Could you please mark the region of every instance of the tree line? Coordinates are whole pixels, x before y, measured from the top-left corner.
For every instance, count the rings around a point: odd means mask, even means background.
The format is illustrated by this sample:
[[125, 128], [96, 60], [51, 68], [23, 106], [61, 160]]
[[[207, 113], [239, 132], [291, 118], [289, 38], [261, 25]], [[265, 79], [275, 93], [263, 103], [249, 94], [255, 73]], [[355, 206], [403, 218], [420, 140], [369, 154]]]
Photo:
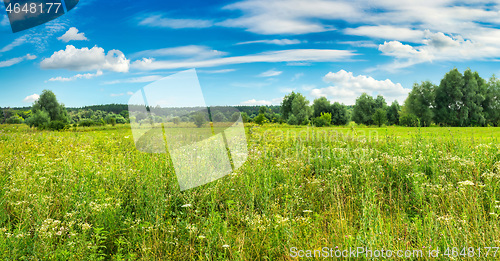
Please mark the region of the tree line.
[[[271, 123], [286, 123], [290, 125], [312, 125], [316, 126], [345, 125], [352, 121], [358, 124], [380, 126], [384, 125], [419, 126], [423, 127], [432, 126], [500, 126], [500, 80], [493, 76], [487, 81], [480, 77], [478, 73], [467, 69], [463, 74], [455, 68], [445, 74], [438, 86], [428, 81], [414, 84], [402, 106], [396, 101], [388, 105], [382, 95], [373, 97], [364, 92], [356, 100], [355, 105], [345, 105], [338, 102], [331, 103], [325, 96], [315, 99], [312, 104], [302, 93], [292, 92], [284, 97], [279, 106], [236, 106], [244, 122], [253, 122], [258, 124]], [[59, 104], [53, 92], [44, 90], [39, 99], [29, 108], [2, 109], [0, 116], [0, 123], [16, 124], [23, 123], [42, 129], [59, 129], [69, 125], [78, 126], [87, 126], [111, 124], [123, 124], [132, 121], [140, 123], [147, 122], [172, 122], [176, 124], [183, 122], [215, 122], [236, 121], [240, 115], [234, 111], [235, 107], [225, 106], [215, 106], [207, 108], [209, 113], [202, 118], [198, 115], [201, 108], [154, 108], [154, 113], [147, 115], [143, 113], [129, 115], [129, 105], [118, 104], [98, 105], [66, 109], [63, 104]]]

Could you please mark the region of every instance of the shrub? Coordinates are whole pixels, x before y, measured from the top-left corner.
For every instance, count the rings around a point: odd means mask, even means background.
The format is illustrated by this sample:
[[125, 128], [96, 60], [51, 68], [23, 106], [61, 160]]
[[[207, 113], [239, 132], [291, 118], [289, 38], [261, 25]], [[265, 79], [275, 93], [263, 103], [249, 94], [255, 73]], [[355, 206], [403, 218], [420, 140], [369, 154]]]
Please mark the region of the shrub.
[[288, 119], [287, 122], [287, 124], [292, 125], [298, 125], [298, 121], [296, 117], [292, 114], [291, 114]]
[[65, 128], [67, 124], [63, 121], [57, 120], [55, 121], [50, 121], [48, 124], [48, 129], [51, 130], [61, 130]]
[[315, 126], [320, 127], [326, 126], [330, 126], [331, 121], [332, 117], [331, 113], [321, 113], [321, 116], [314, 118], [313, 122]]
[[417, 116], [413, 114], [409, 113], [405, 114], [403, 114], [400, 118], [400, 124], [403, 126], [411, 127], [415, 127], [419, 126], [419, 121]]

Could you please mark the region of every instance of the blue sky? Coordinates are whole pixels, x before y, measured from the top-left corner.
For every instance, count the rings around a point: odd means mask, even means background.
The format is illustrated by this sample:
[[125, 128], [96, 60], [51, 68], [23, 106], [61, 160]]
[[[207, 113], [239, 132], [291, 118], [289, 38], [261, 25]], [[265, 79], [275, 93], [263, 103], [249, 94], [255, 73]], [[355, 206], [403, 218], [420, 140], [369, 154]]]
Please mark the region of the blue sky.
[[188, 69], [195, 68], [209, 105], [260, 105], [279, 104], [283, 96], [293, 90], [304, 94], [311, 100], [325, 95], [329, 100], [352, 104], [363, 91], [372, 95], [383, 94], [389, 104], [395, 99], [402, 103], [413, 83], [428, 80], [438, 84], [443, 75], [452, 68], [477, 70], [484, 79], [499, 72], [497, 62], [500, 57], [500, 1], [408, 0], [352, 1], [303, 0], [185, 1], [108, 1], [82, 0], [75, 9], [51, 22], [22, 32], [12, 33], [3, 4], [0, 5], [0, 107], [29, 106], [44, 88], [55, 92], [59, 100], [70, 107], [112, 103], [127, 103], [131, 93], [158, 79]]

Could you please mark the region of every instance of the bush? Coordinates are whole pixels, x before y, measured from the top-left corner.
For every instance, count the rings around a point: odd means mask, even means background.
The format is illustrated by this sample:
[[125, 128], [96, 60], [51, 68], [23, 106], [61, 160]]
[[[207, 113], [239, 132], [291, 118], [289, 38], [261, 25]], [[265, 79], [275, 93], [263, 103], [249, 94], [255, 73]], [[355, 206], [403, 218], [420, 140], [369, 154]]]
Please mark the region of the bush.
[[18, 115], [16, 114], [14, 115], [9, 118], [8, 118], [6, 122], [9, 124], [22, 124], [24, 121], [24, 119]]
[[313, 122], [315, 126], [319, 127], [330, 126], [331, 121], [332, 117], [331, 113], [321, 113], [321, 116], [314, 118]]
[[61, 130], [65, 128], [67, 124], [63, 121], [57, 120], [56, 121], [52, 121], [48, 123], [48, 129], [51, 130]]
[[403, 114], [399, 119], [401, 126], [411, 127], [415, 127], [419, 126], [419, 120], [417, 116], [413, 114], [409, 113], [407, 114]]
[[269, 122], [267, 118], [265, 117], [264, 113], [259, 113], [259, 115], [258, 116], [254, 118], [254, 122], [260, 125], [264, 125], [262, 124]]
[[43, 110], [38, 110], [40, 111], [35, 112], [32, 116], [27, 119], [26, 122], [30, 127], [35, 127], [41, 129], [45, 129], [50, 121], [50, 119], [49, 115], [47, 112]]
[[298, 125], [298, 121], [296, 117], [292, 114], [291, 114], [288, 119], [287, 122], [287, 124], [292, 125]]

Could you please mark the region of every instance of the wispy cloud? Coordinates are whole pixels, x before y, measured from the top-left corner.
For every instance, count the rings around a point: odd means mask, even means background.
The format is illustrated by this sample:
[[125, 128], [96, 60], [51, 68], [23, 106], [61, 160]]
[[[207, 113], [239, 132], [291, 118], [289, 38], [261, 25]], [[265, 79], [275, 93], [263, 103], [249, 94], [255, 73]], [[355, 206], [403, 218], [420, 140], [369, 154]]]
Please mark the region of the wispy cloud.
[[263, 72], [258, 75], [258, 77], [271, 77], [278, 76], [282, 74], [282, 71], [277, 71], [274, 69], [270, 69], [270, 70]]
[[78, 74], [67, 78], [59, 76], [57, 77], [51, 78], [47, 81], [52, 82], [66, 82], [73, 81], [79, 79], [89, 79], [103, 75], [103, 72], [99, 70], [94, 74], [90, 73], [84, 74]]
[[241, 102], [241, 105], [253, 106], [266, 105], [278, 105], [281, 103], [282, 99], [283, 98], [274, 98], [276, 99], [268, 100], [260, 100], [252, 99], [245, 101]]
[[134, 61], [131, 66], [135, 69], [142, 70], [178, 69], [179, 68], [196, 68], [220, 66], [234, 64], [257, 63], [293, 62], [325, 62], [346, 61], [356, 55], [353, 51], [347, 50], [317, 49], [290, 49], [292, 50], [273, 51], [250, 55], [227, 57], [203, 60], [199, 61], [158, 61], [154, 59], [145, 58], [141, 60]]
[[260, 44], [258, 43], [267, 44], [271, 44], [284, 46], [285, 45], [291, 45], [298, 44], [306, 42], [307, 41], [303, 41], [295, 39], [275, 39], [271, 40], [261, 40], [249, 41], [237, 43], [237, 45], [254, 44]]
[[164, 17], [163, 15], [159, 14], [152, 14], [148, 16], [140, 19], [139, 25], [144, 26], [160, 28], [182, 29], [187, 28], [205, 28], [213, 26], [213, 22], [209, 20], [193, 19], [180, 19]]
[[148, 76], [138, 77], [125, 79], [110, 81], [104, 82], [103, 84], [111, 85], [115, 84], [126, 83], [140, 83], [151, 82], [159, 80], [163, 78], [165, 76], [155, 75], [150, 75]]
[[135, 53], [130, 56], [133, 57], [148, 57], [146, 58], [155, 57], [183, 57], [190, 58], [203, 59], [223, 56], [228, 54], [224, 52], [212, 49], [206, 46], [198, 45], [187, 45], [189, 46], [184, 46], [164, 48], [158, 49], [146, 50]]
[[20, 57], [18, 57], [3, 61], [0, 61], [0, 68], [7, 67], [9, 67], [17, 64], [27, 60], [32, 60], [36, 59], [36, 57], [35, 55], [27, 54], [27, 55]]

